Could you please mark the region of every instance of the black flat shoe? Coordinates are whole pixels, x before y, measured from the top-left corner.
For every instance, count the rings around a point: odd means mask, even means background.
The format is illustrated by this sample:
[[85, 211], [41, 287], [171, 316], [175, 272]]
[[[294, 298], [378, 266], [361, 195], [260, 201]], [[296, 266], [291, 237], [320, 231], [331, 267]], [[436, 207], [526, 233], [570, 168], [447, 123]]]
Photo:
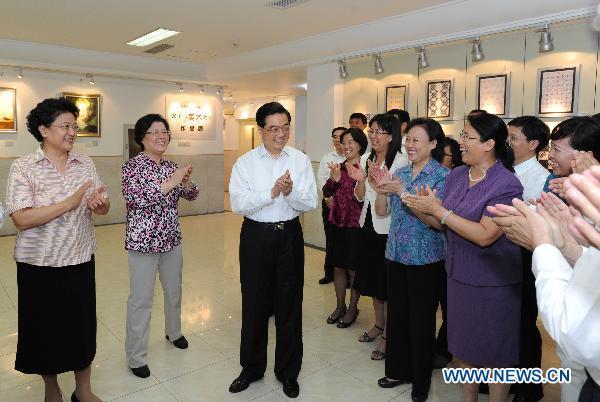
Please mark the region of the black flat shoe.
[[284, 380], [283, 383], [283, 390], [285, 395], [289, 398], [297, 398], [299, 394], [299, 385], [297, 381], [298, 380]]
[[[176, 347], [180, 349], [187, 349], [188, 347], [188, 342], [184, 336], [181, 336], [181, 337], [174, 341], [172, 341], [172, 344]], [[170, 340], [167, 334], [166, 336], [166, 340], [170, 341]]]
[[326, 276], [320, 279], [319, 279], [318, 283], [322, 285], [330, 283], [334, 280], [332, 279], [334, 278]]
[[404, 380], [391, 380], [386, 377], [385, 377], [378, 379], [378, 385], [383, 388], [393, 388], [401, 385], [410, 383], [410, 381]]
[[414, 402], [426, 402], [427, 400], [427, 395], [422, 395], [412, 394], [411, 392], [411, 400]]
[[130, 369], [135, 376], [142, 378], [146, 378], [150, 376], [150, 371], [148, 365], [145, 365], [140, 367], [134, 368], [130, 368]]
[[352, 320], [348, 322], [344, 322], [343, 318], [338, 321], [337, 326], [339, 328], [347, 328], [353, 324], [356, 320], [359, 314], [359, 310], [356, 310], [356, 312]]
[[346, 312], [346, 308], [344, 307], [337, 315], [335, 312], [335, 310], [327, 319], [327, 323], [330, 324], [334, 324], [338, 322], [344, 315]]
[[229, 392], [232, 393], [238, 393], [243, 391], [247, 389], [251, 383], [259, 380], [263, 377], [262, 376], [254, 379], [245, 377], [241, 375], [235, 379], [231, 384], [229, 388]]
[[71, 396], [71, 402], [79, 402], [79, 400], [76, 396], [74, 392], [73, 392]]

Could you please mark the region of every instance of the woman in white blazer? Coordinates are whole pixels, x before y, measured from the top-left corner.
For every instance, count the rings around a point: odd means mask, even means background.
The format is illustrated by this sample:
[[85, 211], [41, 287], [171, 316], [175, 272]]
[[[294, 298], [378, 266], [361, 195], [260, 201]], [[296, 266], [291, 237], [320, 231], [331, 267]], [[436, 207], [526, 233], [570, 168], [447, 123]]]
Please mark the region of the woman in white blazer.
[[408, 121], [402, 122], [392, 114], [387, 113], [375, 115], [369, 123], [368, 137], [372, 150], [361, 157], [361, 171], [355, 170], [357, 183], [355, 189], [355, 197], [364, 203], [360, 219], [361, 233], [361, 257], [355, 277], [354, 288], [358, 290], [361, 295], [372, 297], [375, 316], [375, 323], [372, 328], [365, 332], [357, 339], [361, 342], [371, 342], [381, 335], [380, 345], [371, 353], [371, 360], [381, 360], [385, 358], [385, 302], [387, 298], [387, 291], [385, 252], [387, 237], [390, 225], [390, 217], [378, 217], [375, 212], [375, 200], [378, 194], [373, 187], [375, 182], [369, 176], [369, 169], [381, 169], [385, 166], [392, 174], [399, 168], [408, 164], [407, 155], [401, 151], [402, 142], [401, 129], [405, 127]]

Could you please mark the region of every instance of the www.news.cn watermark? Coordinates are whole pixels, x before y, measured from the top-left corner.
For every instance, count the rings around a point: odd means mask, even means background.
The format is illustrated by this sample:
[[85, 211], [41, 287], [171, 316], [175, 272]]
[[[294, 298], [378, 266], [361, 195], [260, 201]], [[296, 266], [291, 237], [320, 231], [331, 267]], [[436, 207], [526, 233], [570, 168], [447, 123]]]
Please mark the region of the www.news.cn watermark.
[[545, 371], [539, 368], [443, 368], [442, 373], [444, 382], [458, 384], [469, 383], [516, 384], [514, 383], [557, 384], [565, 384], [571, 382], [571, 369], [567, 368], [550, 368]]

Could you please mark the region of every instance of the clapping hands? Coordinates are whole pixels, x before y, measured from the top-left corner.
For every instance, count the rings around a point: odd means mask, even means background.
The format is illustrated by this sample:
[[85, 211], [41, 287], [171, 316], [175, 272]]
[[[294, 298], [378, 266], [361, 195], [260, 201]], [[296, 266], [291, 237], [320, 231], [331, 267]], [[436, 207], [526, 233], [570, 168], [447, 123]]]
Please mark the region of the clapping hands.
[[340, 181], [341, 177], [341, 163], [330, 162], [328, 163], [328, 167], [330, 170], [330, 176], [333, 180], [337, 182]]
[[87, 206], [92, 212], [96, 212], [101, 210], [107, 205], [108, 201], [108, 196], [106, 190], [107, 190], [105, 186], [101, 186], [96, 189], [92, 191], [87, 200]]
[[284, 196], [288, 196], [291, 192], [293, 188], [293, 183], [289, 169], [284, 174], [277, 179], [271, 192], [271, 198], [275, 198], [279, 196], [279, 194], [283, 194]]
[[428, 184], [426, 187], [417, 187], [415, 193], [416, 194], [406, 193], [402, 196], [402, 200], [411, 210], [415, 210], [420, 213], [428, 215], [432, 215], [442, 206], [441, 201], [437, 197], [437, 190], [432, 190]]

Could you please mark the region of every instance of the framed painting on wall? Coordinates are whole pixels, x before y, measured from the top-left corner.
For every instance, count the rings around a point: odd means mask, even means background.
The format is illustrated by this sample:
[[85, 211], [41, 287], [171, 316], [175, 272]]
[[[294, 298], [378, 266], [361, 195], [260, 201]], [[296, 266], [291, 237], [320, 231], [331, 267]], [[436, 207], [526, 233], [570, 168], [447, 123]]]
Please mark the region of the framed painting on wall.
[[452, 80], [436, 80], [434, 81], [427, 81], [426, 86], [426, 102], [427, 117], [432, 118], [447, 118], [452, 116]]
[[0, 132], [15, 133], [17, 130], [17, 121], [16, 98], [16, 89], [12, 88], [4, 88], [0, 87]]
[[97, 94], [80, 94], [63, 92], [61, 95], [75, 104], [79, 109], [79, 115], [77, 119], [77, 123], [79, 127], [77, 134], [78, 136], [93, 137], [101, 137], [101, 128], [100, 124], [101, 120], [101, 95]]
[[493, 75], [481, 75], [477, 77], [477, 109], [485, 110], [489, 113], [500, 116], [504, 116], [508, 115], [508, 98], [509, 78], [508, 74], [497, 74]]
[[386, 100], [385, 105], [385, 111], [393, 109], [397, 109], [406, 110], [406, 104], [408, 89], [408, 84], [404, 85], [391, 85], [385, 87]]
[[546, 68], [538, 70], [537, 104], [536, 106], [538, 115], [568, 115], [577, 113], [578, 81], [578, 67], [572, 66], [573, 67], [550, 68]]

